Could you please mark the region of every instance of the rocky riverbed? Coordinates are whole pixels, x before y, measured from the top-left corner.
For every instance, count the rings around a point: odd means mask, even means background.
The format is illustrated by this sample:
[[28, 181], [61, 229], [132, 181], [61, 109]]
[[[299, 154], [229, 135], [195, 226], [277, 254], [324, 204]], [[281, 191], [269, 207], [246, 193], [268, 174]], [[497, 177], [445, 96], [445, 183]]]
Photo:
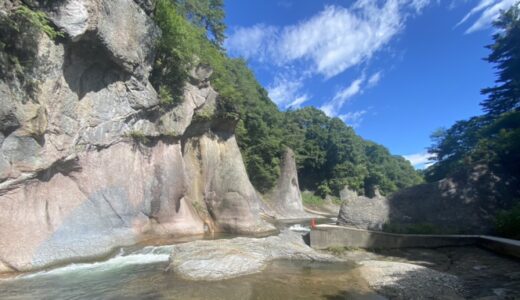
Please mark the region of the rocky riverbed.
[[498, 255], [486, 250], [475, 247], [445, 247], [434, 249], [405, 249], [381, 250], [373, 252], [357, 249], [332, 249], [335, 255], [344, 260], [357, 262], [360, 266], [358, 270], [369, 286], [377, 292], [391, 299], [520, 299], [520, 261]]

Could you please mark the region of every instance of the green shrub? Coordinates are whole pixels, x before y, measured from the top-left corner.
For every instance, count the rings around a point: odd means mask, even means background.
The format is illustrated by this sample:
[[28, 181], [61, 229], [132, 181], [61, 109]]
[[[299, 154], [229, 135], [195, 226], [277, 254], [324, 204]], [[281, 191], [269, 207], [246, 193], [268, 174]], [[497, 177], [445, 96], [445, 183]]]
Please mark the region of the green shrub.
[[332, 203], [336, 205], [341, 205], [343, 201], [338, 197], [336, 196], [330, 196], [332, 200]]
[[348, 248], [340, 246], [333, 246], [326, 248], [326, 251], [330, 252], [334, 255], [336, 256], [340, 256], [342, 254], [346, 251], [348, 250]]
[[[63, 37], [64, 36], [63, 32], [56, 30], [51, 24], [47, 16], [44, 12], [38, 11], [34, 11], [28, 7], [23, 5], [16, 9], [15, 14], [20, 17], [24, 19], [37, 29], [42, 32], [48, 35], [51, 39], [55, 39], [59, 37]], [[17, 28], [18, 31], [22, 28]]]
[[497, 233], [501, 236], [509, 238], [518, 239], [520, 240], [520, 203], [518, 203], [510, 210], [501, 212], [497, 215], [495, 223], [495, 229]]
[[28, 7], [23, 5], [5, 14], [0, 14], [0, 77], [9, 80], [18, 80], [29, 96], [33, 97], [38, 87], [38, 82], [31, 77], [31, 73], [34, 67], [35, 60], [38, 50], [38, 37], [41, 32], [46, 34], [53, 39], [63, 36], [63, 33], [57, 31], [51, 25], [45, 13], [38, 11], [33, 11]]
[[302, 194], [302, 199], [304, 204], [315, 206], [319, 206], [324, 204], [323, 200], [321, 197], [317, 196], [310, 192], [305, 192], [303, 193]]
[[144, 132], [139, 131], [135, 130], [137, 131], [132, 131], [127, 134], [127, 136], [132, 138], [135, 142], [140, 142], [138, 143], [146, 144], [150, 142], [150, 141], [149, 137], [144, 134]]
[[317, 188], [317, 194], [323, 198], [324, 198], [328, 195], [331, 195], [332, 193], [332, 191], [328, 184], [324, 182], [325, 183], [320, 184]]

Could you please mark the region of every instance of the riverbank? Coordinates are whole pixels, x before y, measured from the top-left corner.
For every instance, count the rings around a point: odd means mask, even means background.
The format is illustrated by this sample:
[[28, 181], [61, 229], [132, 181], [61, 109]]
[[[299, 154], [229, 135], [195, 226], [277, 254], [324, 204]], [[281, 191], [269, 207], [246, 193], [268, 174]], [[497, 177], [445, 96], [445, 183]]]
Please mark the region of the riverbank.
[[[433, 295], [435, 299], [444, 298], [440, 295], [449, 297], [452, 291], [458, 292], [460, 297], [468, 299], [520, 299], [520, 261], [504, 256], [498, 255], [488, 250], [476, 247], [441, 247], [434, 249], [416, 248], [376, 250], [371, 251], [359, 249], [331, 248], [325, 253], [332, 253], [345, 261], [354, 261], [361, 265], [362, 276], [375, 291], [392, 299], [418, 299]], [[446, 274], [446, 277], [439, 277], [439, 273]]]

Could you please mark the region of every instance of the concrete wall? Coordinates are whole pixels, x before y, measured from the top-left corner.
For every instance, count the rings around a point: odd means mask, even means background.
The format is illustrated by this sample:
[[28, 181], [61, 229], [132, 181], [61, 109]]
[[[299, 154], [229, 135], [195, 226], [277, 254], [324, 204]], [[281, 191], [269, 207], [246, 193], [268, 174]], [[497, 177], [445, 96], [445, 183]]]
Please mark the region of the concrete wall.
[[319, 225], [309, 233], [310, 246], [316, 249], [324, 249], [332, 247], [369, 248], [375, 249], [392, 248], [431, 248], [453, 246], [480, 246], [496, 252], [520, 258], [520, 241], [506, 239], [487, 236], [469, 235], [427, 235], [405, 234], [395, 234], [365, 230], [347, 227], [331, 225]]

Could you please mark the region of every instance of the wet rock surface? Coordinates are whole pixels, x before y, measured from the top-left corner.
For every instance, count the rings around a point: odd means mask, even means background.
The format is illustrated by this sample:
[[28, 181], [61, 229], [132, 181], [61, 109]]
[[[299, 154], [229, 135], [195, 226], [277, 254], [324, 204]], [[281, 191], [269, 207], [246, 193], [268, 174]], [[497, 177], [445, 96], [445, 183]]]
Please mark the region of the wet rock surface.
[[317, 252], [305, 244], [301, 235], [290, 231], [283, 231], [280, 235], [263, 238], [249, 238], [243, 237], [210, 241], [196, 241], [174, 246], [170, 258], [169, 271], [175, 272], [184, 278], [194, 280], [221, 280], [254, 273], [261, 271], [269, 261], [281, 259], [333, 262], [340, 260], [330, 255]]

